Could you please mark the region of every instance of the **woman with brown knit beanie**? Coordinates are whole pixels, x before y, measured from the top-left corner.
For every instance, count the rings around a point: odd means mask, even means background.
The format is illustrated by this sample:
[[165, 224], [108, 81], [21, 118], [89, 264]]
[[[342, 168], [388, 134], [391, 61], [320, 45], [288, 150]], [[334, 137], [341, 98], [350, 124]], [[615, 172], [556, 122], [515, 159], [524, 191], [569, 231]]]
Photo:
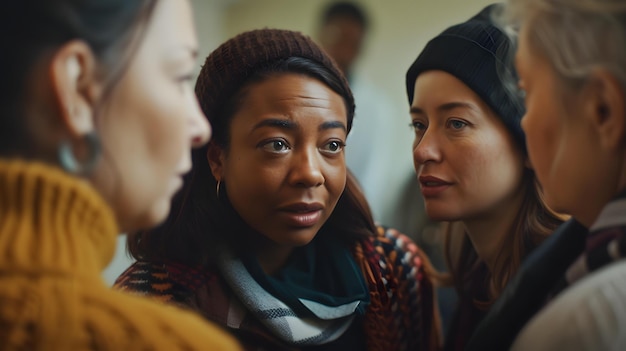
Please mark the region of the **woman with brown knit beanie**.
[[175, 199], [171, 216], [161, 228], [132, 237], [129, 241], [130, 251], [137, 260], [116, 282], [118, 288], [157, 296], [162, 300], [185, 306], [228, 328], [248, 350], [427, 350], [437, 347], [437, 323], [435, 319], [432, 286], [424, 273], [419, 249], [403, 235], [394, 230], [375, 226], [363, 194], [346, 168], [344, 156], [345, 139], [352, 126], [354, 103], [347, 81], [334, 62], [309, 38], [293, 31], [265, 29], [241, 33], [219, 47], [206, 59], [196, 86], [196, 92], [203, 110], [214, 128], [214, 138], [208, 146], [193, 152], [194, 165], [180, 196]]
[[519, 268], [525, 257], [562, 223], [562, 219], [548, 208], [544, 202], [534, 172], [528, 165], [524, 136], [519, 123], [524, 112], [522, 97], [517, 94], [515, 74], [512, 61], [508, 55], [513, 44], [505, 33], [492, 22], [493, 11], [499, 7], [491, 5], [467, 21], [448, 28], [429, 42], [408, 70], [406, 77], [406, 84], [410, 108], [411, 124], [416, 132], [413, 150], [414, 163], [424, 199], [426, 213], [433, 220], [446, 222], [444, 232], [447, 237], [446, 255], [450, 272], [446, 275], [430, 274], [442, 285], [454, 285], [460, 298], [447, 332], [444, 350], [462, 350], [479, 322]]
[[190, 150], [206, 143], [210, 135], [210, 129], [199, 108], [188, 79], [193, 70], [197, 45], [190, 4], [184, 0], [81, 0], [28, 0], [3, 2], [0, 6], [0, 39], [4, 50], [0, 57], [0, 238], [0, 350], [110, 350], [240, 350], [230, 335], [192, 313], [110, 289], [101, 277], [101, 272], [113, 257], [118, 234], [155, 226], [166, 218], [172, 196], [182, 185], [182, 175], [191, 168]]

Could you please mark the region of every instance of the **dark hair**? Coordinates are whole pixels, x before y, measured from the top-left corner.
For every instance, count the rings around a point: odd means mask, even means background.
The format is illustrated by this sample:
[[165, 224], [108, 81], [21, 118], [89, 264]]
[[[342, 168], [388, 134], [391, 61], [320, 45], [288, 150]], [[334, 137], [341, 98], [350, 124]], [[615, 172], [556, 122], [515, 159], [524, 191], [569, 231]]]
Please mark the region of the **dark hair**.
[[[193, 169], [186, 177], [183, 190], [174, 198], [170, 214], [165, 223], [153, 230], [128, 236], [128, 246], [130, 254], [138, 260], [174, 260], [191, 264], [207, 264], [213, 256], [212, 250], [225, 243], [235, 250], [245, 249], [240, 236], [231, 234], [248, 233], [250, 229], [233, 208], [228, 199], [226, 186], [222, 186], [218, 195], [216, 188], [217, 182], [211, 171], [207, 158], [208, 145], [192, 151]], [[340, 78], [331, 72], [326, 66], [310, 59], [299, 57], [291, 57], [261, 64], [250, 76], [216, 113], [209, 117], [213, 127], [213, 142], [227, 151], [229, 144], [228, 135], [232, 119], [251, 85], [284, 74], [302, 74], [319, 80], [343, 97], [347, 105], [351, 98], [351, 94], [340, 82]], [[323, 235], [330, 232], [347, 245], [359, 239], [372, 235], [376, 231], [368, 204], [354, 177], [348, 172], [346, 186], [333, 212], [318, 234]], [[354, 115], [347, 108], [349, 125]]]
[[99, 67], [105, 84], [104, 96], [106, 97], [123, 74], [133, 53], [131, 46], [142, 33], [155, 5], [157, 0], [107, 0], [84, 0], [80, 1], [64, 0], [22, 0], [3, 3], [0, 13], [0, 39], [6, 51], [0, 58], [0, 68], [2, 72], [0, 82], [0, 148], [0, 154], [20, 152], [30, 145], [21, 115], [27, 99], [27, 81], [32, 69], [39, 61], [48, 57], [57, 48], [71, 40], [81, 40], [87, 43], [98, 60]]
[[363, 29], [367, 30], [369, 25], [369, 21], [365, 12], [361, 7], [354, 3], [346, 1], [341, 1], [332, 3], [325, 8], [322, 14], [321, 19], [321, 24], [324, 25], [337, 18], [348, 18], [353, 20], [360, 24]]

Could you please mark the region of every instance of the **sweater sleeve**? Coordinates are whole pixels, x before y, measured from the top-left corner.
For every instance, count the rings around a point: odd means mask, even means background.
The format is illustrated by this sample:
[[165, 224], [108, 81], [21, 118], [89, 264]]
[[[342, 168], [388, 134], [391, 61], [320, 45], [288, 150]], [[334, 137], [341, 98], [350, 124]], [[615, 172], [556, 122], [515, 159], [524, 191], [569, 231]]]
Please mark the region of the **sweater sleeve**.
[[85, 303], [84, 324], [86, 343], [91, 347], [75, 349], [102, 350], [128, 350], [181, 351], [204, 350], [237, 351], [242, 350], [236, 340], [219, 326], [206, 321], [200, 316], [190, 311], [186, 311], [176, 307], [116, 291], [109, 291], [105, 293], [87, 294], [83, 296]]

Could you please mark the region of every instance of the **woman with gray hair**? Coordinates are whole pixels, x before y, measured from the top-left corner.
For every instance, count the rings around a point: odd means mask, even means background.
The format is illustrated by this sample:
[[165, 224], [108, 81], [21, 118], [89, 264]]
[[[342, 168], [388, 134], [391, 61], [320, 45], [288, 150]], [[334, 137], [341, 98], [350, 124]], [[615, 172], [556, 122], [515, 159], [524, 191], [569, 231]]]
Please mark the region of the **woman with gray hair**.
[[[521, 124], [526, 134], [530, 160], [543, 187], [547, 203], [558, 211], [571, 214], [574, 218], [554, 235], [552, 240], [532, 256], [508, 289], [474, 336], [469, 349], [508, 348], [511, 344], [513, 350], [622, 350], [626, 348], [626, 336], [620, 332], [626, 324], [626, 261], [622, 260], [626, 253], [626, 50], [626, 0], [510, 0], [508, 4], [509, 17], [520, 29], [516, 63], [520, 77], [520, 88], [525, 91], [527, 112]], [[493, 328], [505, 321], [512, 326], [505, 334]]]

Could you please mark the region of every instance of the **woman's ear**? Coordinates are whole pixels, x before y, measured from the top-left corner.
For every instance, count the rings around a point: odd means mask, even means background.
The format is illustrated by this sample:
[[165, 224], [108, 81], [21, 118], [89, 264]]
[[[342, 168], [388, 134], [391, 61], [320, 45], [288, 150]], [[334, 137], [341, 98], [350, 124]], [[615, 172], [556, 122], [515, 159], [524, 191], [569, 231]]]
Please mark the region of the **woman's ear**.
[[626, 118], [625, 100], [624, 90], [621, 83], [615, 76], [605, 69], [597, 69], [590, 75], [589, 82], [589, 86], [586, 93], [591, 95], [590, 103], [587, 114], [590, 118], [591, 125], [599, 139], [600, 145], [607, 150], [621, 150], [626, 142], [625, 138]]
[[72, 136], [82, 136], [94, 130], [94, 108], [100, 94], [101, 84], [97, 81], [96, 62], [93, 53], [86, 43], [78, 40], [74, 40], [65, 44], [56, 52], [51, 61], [48, 72], [54, 93], [54, 99], [58, 109], [61, 122]]
[[216, 142], [212, 141], [208, 143], [207, 155], [207, 159], [211, 169], [212, 173], [216, 180], [220, 181], [223, 179], [224, 175], [225, 152], [223, 148], [219, 146]]

